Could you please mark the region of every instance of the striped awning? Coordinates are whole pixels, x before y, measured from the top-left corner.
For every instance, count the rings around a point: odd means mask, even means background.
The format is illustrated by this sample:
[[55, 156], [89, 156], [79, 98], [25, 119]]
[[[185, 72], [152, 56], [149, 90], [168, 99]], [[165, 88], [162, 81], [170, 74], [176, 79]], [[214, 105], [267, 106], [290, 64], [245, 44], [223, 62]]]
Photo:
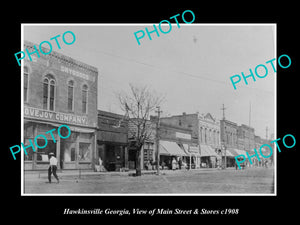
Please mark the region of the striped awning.
[[184, 150], [180, 148], [176, 142], [175, 142], [160, 140], [160, 154], [176, 156], [189, 156]]
[[189, 155], [196, 156], [200, 157], [201, 156], [199, 152], [199, 148], [196, 146], [191, 146], [190, 144], [190, 146], [187, 144], [182, 144], [186, 153]]
[[201, 144], [200, 145], [200, 152], [201, 156], [218, 156], [214, 149], [210, 146], [209, 145]]
[[246, 157], [246, 151], [245, 150], [235, 149], [234, 149], [238, 154], [239, 155], [245, 155]]

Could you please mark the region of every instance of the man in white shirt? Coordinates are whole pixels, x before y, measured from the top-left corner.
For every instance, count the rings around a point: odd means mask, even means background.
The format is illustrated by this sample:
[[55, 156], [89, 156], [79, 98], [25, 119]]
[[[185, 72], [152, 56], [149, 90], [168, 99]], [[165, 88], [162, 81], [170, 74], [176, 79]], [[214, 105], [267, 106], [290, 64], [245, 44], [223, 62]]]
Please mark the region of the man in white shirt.
[[49, 152], [50, 159], [50, 163], [48, 171], [48, 179], [50, 184], [51, 182], [51, 176], [52, 172], [57, 181], [58, 184], [59, 182], [59, 181], [58, 177], [56, 173], [57, 167], [57, 159], [55, 157], [53, 152], [51, 152], [50, 154]]

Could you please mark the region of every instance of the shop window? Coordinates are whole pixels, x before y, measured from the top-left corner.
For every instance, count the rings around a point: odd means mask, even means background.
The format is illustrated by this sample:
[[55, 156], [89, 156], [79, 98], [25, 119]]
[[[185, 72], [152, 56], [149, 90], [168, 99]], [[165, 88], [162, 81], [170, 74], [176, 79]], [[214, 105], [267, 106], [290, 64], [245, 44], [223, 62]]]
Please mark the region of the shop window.
[[[41, 148], [36, 148], [37, 156], [37, 162], [47, 162], [49, 161], [49, 157], [48, 157], [50, 152], [54, 153], [54, 154], [56, 158], [56, 143], [53, 142], [53, 140], [47, 140], [47, 144], [45, 148], [39, 149]], [[37, 145], [40, 146], [44, 146], [45, 144], [45, 139], [38, 139], [37, 141]]]
[[26, 138], [34, 138], [34, 130], [32, 125], [27, 125], [29, 126], [25, 125], [24, 126], [24, 132], [25, 130], [24, 134]]
[[[75, 153], [75, 149], [76, 143], [72, 142], [64, 142], [64, 161], [67, 162], [72, 162], [76, 160], [75, 155], [76, 155]], [[61, 150], [62, 152], [62, 149]]]
[[75, 148], [71, 148], [71, 161], [75, 161], [76, 159], [75, 155], [76, 156]]
[[[28, 148], [26, 149], [27, 155], [25, 154], [25, 150], [24, 153], [24, 160], [27, 161], [32, 161], [33, 159], [33, 150], [32, 148]], [[31, 145], [30, 144], [29, 139], [25, 139], [24, 143], [23, 141], [24, 145], [25, 146]]]
[[145, 143], [144, 146], [144, 162], [150, 161], [153, 160], [153, 143]]
[[79, 161], [89, 161], [90, 163], [91, 159], [90, 154], [91, 149], [89, 148], [91, 148], [91, 144], [89, 143], [79, 143]]

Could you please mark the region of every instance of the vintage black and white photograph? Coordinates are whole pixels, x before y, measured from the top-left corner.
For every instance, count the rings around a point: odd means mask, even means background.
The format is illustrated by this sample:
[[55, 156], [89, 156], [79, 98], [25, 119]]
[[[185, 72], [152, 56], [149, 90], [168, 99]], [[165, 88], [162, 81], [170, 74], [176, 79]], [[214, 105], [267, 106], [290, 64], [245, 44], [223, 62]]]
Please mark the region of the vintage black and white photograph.
[[[16, 61], [21, 67], [22, 94], [21, 105], [22, 132], [20, 152], [14, 155], [21, 158], [21, 189], [22, 195], [154, 195], [276, 195], [276, 158], [278, 154], [274, 140], [278, 138], [276, 134], [276, 24], [201, 24], [169, 21], [171, 23], [153, 24], [22, 24], [22, 47]], [[283, 67], [288, 64], [282, 56]]]

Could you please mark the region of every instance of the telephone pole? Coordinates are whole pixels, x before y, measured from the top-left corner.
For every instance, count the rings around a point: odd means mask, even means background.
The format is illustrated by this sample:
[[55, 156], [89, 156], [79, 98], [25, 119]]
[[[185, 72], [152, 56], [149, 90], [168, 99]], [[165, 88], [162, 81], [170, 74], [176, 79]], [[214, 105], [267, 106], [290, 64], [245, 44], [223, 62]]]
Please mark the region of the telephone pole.
[[221, 110], [223, 111], [223, 120], [225, 120], [225, 111], [226, 107], [225, 109], [224, 105], [223, 103]]
[[162, 111], [160, 110], [160, 106], [156, 106], [157, 110], [155, 112], [157, 113], [157, 117], [156, 132], [156, 149], [157, 149], [156, 153], [156, 157], [157, 171], [157, 175], [161, 174], [160, 173], [159, 167], [160, 161], [159, 163], [160, 159], [160, 153], [159, 140], [160, 136], [159, 138], [160, 122], [160, 114]]
[[[225, 142], [226, 132], [224, 127], [223, 129], [223, 136], [221, 140], [224, 143], [221, 146], [221, 163], [222, 161], [222, 156], [223, 154], [222, 154], [224, 150], [225, 155], [224, 153], [224, 161], [225, 164], [224, 169], [226, 169], [227, 160], [226, 157], [226, 146]], [[225, 109], [224, 105], [223, 103], [221, 110], [223, 111], [223, 124], [225, 124], [225, 111], [226, 107]]]

